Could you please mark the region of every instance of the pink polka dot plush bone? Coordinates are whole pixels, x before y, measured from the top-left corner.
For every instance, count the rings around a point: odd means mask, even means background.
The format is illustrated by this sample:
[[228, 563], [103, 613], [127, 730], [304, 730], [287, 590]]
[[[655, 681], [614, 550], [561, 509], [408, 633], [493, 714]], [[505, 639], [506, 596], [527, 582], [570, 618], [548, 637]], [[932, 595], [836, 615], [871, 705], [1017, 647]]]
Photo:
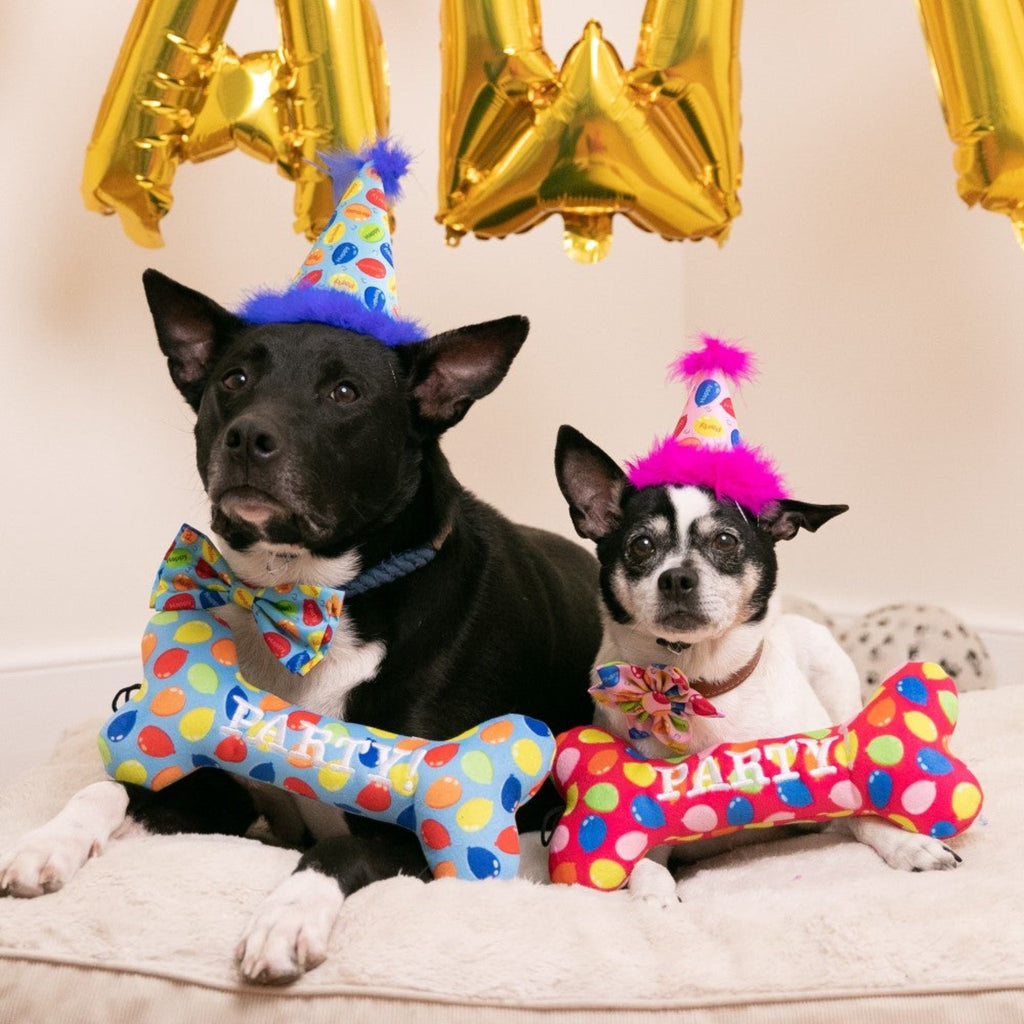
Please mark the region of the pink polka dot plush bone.
[[553, 881], [610, 890], [624, 885], [635, 864], [654, 846], [727, 834], [738, 830], [796, 822], [818, 822], [851, 815], [876, 815], [900, 827], [944, 839], [966, 830], [981, 810], [982, 794], [978, 780], [965, 764], [950, 753], [948, 741], [957, 720], [958, 700], [955, 684], [937, 664], [908, 663], [880, 686], [866, 707], [852, 722], [829, 729], [752, 742], [726, 743], [683, 759], [647, 760], [623, 741], [593, 727], [576, 728], [558, 737], [553, 778], [567, 808], [551, 839], [550, 870]]

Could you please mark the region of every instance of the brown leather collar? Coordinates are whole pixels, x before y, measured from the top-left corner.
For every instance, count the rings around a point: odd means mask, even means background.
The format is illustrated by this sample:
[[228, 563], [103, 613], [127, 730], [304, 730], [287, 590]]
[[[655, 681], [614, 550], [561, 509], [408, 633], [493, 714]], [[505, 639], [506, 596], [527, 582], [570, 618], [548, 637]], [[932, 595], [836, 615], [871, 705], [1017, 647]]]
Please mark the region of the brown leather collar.
[[763, 650], [763, 641], [758, 647], [753, 656], [746, 664], [724, 679], [715, 681], [687, 679], [690, 687], [696, 690], [705, 698], [712, 700], [737, 687], [749, 678], [759, 663]]

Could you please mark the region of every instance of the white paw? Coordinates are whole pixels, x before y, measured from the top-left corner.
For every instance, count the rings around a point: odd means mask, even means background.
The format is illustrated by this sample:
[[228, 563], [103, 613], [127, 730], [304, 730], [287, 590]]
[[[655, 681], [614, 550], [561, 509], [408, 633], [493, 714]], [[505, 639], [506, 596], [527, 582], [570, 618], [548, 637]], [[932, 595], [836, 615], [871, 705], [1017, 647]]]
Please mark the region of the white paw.
[[628, 887], [631, 898], [640, 899], [657, 905], [666, 906], [675, 905], [678, 901], [675, 878], [667, 867], [650, 858], [644, 858], [635, 865], [630, 875]]
[[34, 897], [60, 889], [71, 879], [94, 851], [82, 836], [58, 833], [44, 826], [23, 837], [14, 848], [6, 853], [0, 861], [0, 893], [18, 897]]
[[25, 835], [0, 858], [0, 894], [21, 897], [34, 897], [58, 890], [68, 883], [88, 859], [100, 852], [114, 830], [123, 822], [127, 801], [127, 793], [121, 784], [103, 781], [89, 786], [73, 796], [66, 806], [49, 822]]
[[538, 884], [550, 884], [549, 859], [549, 852], [547, 847], [542, 844], [541, 832], [524, 832], [520, 837], [520, 860], [516, 876]]
[[962, 859], [940, 840], [922, 834], [905, 831], [887, 822], [861, 819], [857, 823], [850, 821], [851, 830], [857, 839], [872, 847], [887, 864], [896, 869], [912, 871], [947, 870], [956, 868]]
[[295, 872], [264, 900], [251, 919], [236, 950], [240, 973], [248, 981], [266, 984], [284, 984], [295, 980], [326, 958], [329, 938], [343, 901], [343, 895], [336, 880], [313, 870]]
[[899, 840], [878, 851], [887, 864], [896, 869], [912, 871], [945, 870], [956, 868], [961, 859], [940, 840], [928, 836], [911, 833], [903, 833]]

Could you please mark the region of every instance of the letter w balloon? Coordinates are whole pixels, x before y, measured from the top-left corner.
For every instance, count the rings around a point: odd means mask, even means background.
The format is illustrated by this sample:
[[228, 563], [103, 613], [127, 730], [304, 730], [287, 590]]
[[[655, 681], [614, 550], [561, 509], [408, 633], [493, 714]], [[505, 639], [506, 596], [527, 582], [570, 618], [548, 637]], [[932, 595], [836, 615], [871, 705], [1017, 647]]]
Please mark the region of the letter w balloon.
[[139, 244], [152, 247], [162, 245], [159, 223], [173, 203], [171, 187], [179, 161], [199, 162], [236, 149], [275, 164], [282, 175], [295, 183], [295, 229], [315, 239], [335, 209], [330, 180], [317, 163], [317, 152], [341, 148], [355, 150], [372, 138], [385, 135], [389, 124], [386, 63], [379, 25], [370, 0], [274, 0], [281, 33], [279, 48], [238, 56], [222, 40], [237, 0], [139, 0], [104, 96], [86, 156], [82, 190], [87, 208], [107, 214], [118, 213], [127, 236]]
[[469, 231], [484, 239], [527, 230], [555, 212], [563, 216], [565, 252], [579, 262], [597, 262], [610, 250], [613, 214], [622, 214], [638, 226], [671, 239], [724, 238], [740, 207], [737, 194], [741, 171], [739, 132], [740, 79], [738, 53], [742, 0], [647, 0], [634, 66], [626, 70], [596, 21], [591, 21], [558, 70], [542, 47], [539, 0], [442, 0], [442, 140], [439, 219], [451, 245]]

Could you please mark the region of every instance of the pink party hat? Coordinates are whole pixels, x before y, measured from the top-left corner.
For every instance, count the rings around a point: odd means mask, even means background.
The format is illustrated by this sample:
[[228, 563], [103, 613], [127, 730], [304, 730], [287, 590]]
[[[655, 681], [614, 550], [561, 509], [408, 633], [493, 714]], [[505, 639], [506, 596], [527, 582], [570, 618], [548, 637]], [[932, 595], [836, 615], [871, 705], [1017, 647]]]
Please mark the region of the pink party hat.
[[356, 154], [322, 155], [331, 177], [338, 206], [288, 288], [282, 291], [263, 290], [252, 295], [238, 312], [249, 323], [292, 322], [318, 322], [373, 336], [390, 346], [427, 338], [427, 331], [416, 321], [399, 316], [390, 222], [390, 205], [400, 197], [400, 183], [411, 158], [396, 144], [383, 138]]
[[758, 516], [769, 502], [790, 497], [784, 481], [770, 458], [759, 449], [746, 446], [740, 438], [730, 386], [753, 377], [755, 370], [752, 354], [740, 348], [704, 335], [702, 347], [682, 356], [672, 365], [673, 377], [687, 383], [689, 389], [683, 412], [671, 436], [656, 442], [648, 454], [627, 464], [629, 481], [638, 488], [666, 485], [693, 485], [711, 489], [717, 498], [731, 500]]

